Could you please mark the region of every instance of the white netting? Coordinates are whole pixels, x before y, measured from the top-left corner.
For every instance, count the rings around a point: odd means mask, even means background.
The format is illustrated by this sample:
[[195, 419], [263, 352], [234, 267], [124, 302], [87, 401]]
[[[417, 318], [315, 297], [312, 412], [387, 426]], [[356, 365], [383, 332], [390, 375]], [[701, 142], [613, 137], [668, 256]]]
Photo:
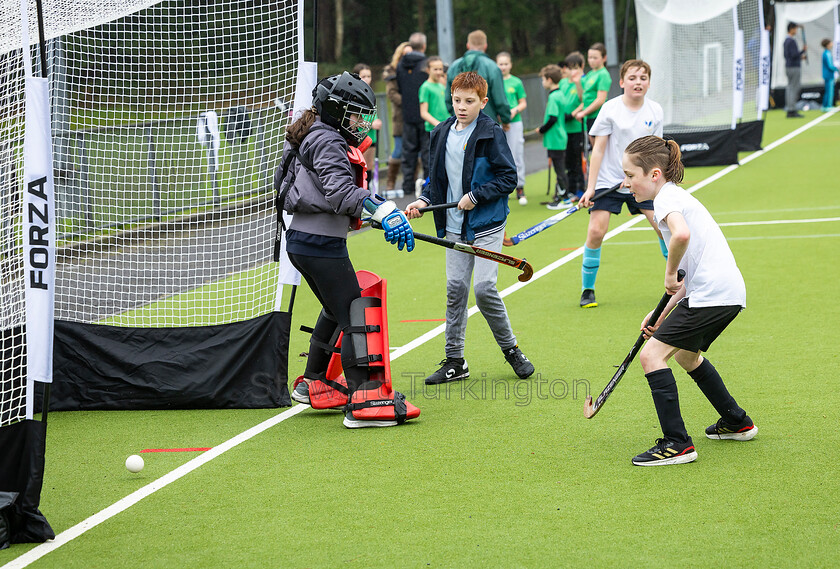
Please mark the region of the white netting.
[[[52, 114], [57, 222], [56, 319], [140, 327], [179, 327], [234, 322], [272, 311], [277, 289], [276, 267], [271, 262], [274, 228], [272, 175], [282, 152], [282, 134], [288, 122], [298, 58], [298, 0], [264, 3], [241, 0], [133, 2], [75, 1], [46, 2], [44, 16]], [[0, 31], [0, 324], [3, 342], [0, 425], [16, 420], [9, 411], [25, 377], [23, 277], [20, 243], [24, 93], [19, 0], [1, 0]], [[30, 9], [30, 42], [38, 44], [35, 3]], [[31, 50], [36, 75], [40, 70], [37, 48]]]
[[785, 60], [783, 56], [783, 44], [787, 34], [787, 24], [793, 22], [803, 27], [804, 31], [798, 29], [795, 38], [800, 49], [803, 45], [803, 32], [807, 45], [808, 61], [801, 61], [801, 86], [806, 87], [823, 86], [821, 61], [823, 49], [820, 43], [824, 38], [833, 39], [835, 35], [836, 0], [801, 2], [792, 3], [780, 2], [775, 3], [775, 29], [773, 70], [771, 88], [783, 88], [787, 86], [787, 77], [785, 71]]
[[651, 65], [651, 87], [647, 95], [663, 107], [666, 130], [672, 132], [727, 128], [731, 125], [733, 105], [733, 61], [735, 50], [736, 17], [733, 13], [733, 8], [737, 9], [737, 27], [743, 31], [745, 56], [744, 117], [755, 116], [758, 75], [760, 35], [759, 12], [761, 8], [760, 0], [709, 0], [701, 2], [687, 2], [683, 0], [637, 0], [635, 4], [639, 33], [639, 56]]

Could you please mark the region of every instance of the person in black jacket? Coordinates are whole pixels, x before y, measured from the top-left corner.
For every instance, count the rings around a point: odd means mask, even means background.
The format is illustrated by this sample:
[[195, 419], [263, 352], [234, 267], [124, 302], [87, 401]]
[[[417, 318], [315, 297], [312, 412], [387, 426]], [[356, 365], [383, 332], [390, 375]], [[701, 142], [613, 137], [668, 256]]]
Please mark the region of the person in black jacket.
[[402, 99], [403, 127], [403, 149], [402, 158], [403, 190], [405, 195], [415, 195], [415, 170], [418, 154], [421, 158], [424, 179], [429, 177], [429, 137], [425, 129], [425, 122], [420, 114], [419, 89], [428, 78], [426, 71], [426, 35], [417, 32], [410, 35], [409, 42], [412, 51], [403, 56], [397, 67], [397, 82]]

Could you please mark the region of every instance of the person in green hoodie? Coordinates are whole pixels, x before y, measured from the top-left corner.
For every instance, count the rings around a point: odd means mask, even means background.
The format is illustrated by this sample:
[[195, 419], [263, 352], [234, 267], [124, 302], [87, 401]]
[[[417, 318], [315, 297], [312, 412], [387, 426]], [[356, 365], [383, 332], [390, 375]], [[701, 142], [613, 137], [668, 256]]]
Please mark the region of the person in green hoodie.
[[454, 78], [461, 73], [473, 71], [477, 73], [487, 81], [488, 85], [487, 97], [488, 101], [482, 112], [488, 115], [506, 130], [511, 120], [511, 113], [504, 86], [502, 74], [495, 61], [485, 53], [488, 47], [486, 34], [481, 30], [475, 30], [468, 35], [466, 46], [467, 50], [461, 58], [455, 60], [448, 69], [445, 99], [449, 113], [453, 115], [453, 109], [451, 95], [451, 85]]

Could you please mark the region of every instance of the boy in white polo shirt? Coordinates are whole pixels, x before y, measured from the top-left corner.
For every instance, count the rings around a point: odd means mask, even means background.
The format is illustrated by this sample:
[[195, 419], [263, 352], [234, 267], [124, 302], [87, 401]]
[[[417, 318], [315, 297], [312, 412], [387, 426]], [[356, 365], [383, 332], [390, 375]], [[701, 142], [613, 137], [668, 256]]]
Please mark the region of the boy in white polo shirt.
[[[592, 153], [590, 158], [587, 188], [580, 200], [580, 208], [591, 208], [581, 270], [582, 286], [580, 305], [583, 309], [597, 306], [594, 289], [601, 258], [601, 245], [608, 230], [611, 214], [619, 214], [624, 204], [632, 215], [643, 213], [659, 235], [653, 220], [653, 206], [650, 201], [636, 202], [623, 187], [592, 201], [596, 191], [614, 187], [623, 181], [622, 154], [629, 143], [638, 138], [649, 135], [663, 136], [663, 111], [659, 104], [645, 97], [650, 85], [651, 68], [646, 62], [639, 60], [629, 60], [623, 64], [620, 74], [620, 84], [623, 89], [623, 94], [604, 103], [589, 131], [594, 140]], [[668, 254], [660, 235], [660, 245], [663, 256]]]
[[[668, 246], [664, 286], [673, 295], [658, 321], [645, 326], [651, 314], [642, 321], [642, 330], [649, 339], [640, 353], [640, 361], [649, 383], [663, 435], [650, 450], [634, 457], [633, 464], [642, 466], [686, 463], [697, 459], [697, 453], [681, 417], [675, 378], [667, 363], [671, 356], [690, 375], [721, 417], [705, 431], [708, 438], [746, 441], [755, 437], [757, 429], [750, 418], [729, 393], [714, 366], [701, 355], [745, 307], [746, 293], [744, 281], [723, 233], [707, 210], [698, 200], [676, 185], [684, 178], [678, 143], [647, 135], [628, 145], [623, 156], [625, 183], [637, 201], [653, 200], [655, 220]], [[680, 283], [676, 276], [680, 269], [685, 271], [685, 279]]]

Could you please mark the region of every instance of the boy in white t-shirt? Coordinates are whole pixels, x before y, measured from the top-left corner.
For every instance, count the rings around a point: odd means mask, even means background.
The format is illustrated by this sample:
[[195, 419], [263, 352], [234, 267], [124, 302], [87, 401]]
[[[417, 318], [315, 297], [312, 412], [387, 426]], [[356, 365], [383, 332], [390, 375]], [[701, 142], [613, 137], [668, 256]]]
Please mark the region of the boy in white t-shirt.
[[[597, 307], [594, 286], [600, 265], [601, 245], [609, 228], [610, 214], [619, 214], [624, 203], [631, 214], [644, 214], [655, 230], [660, 234], [653, 221], [653, 204], [649, 201], [637, 203], [626, 189], [620, 188], [593, 201], [596, 190], [604, 190], [621, 184], [624, 179], [621, 162], [624, 149], [635, 139], [649, 135], [663, 136], [663, 111], [659, 104], [644, 97], [650, 86], [651, 67], [642, 60], [629, 60], [623, 64], [620, 73], [620, 84], [624, 91], [623, 95], [607, 101], [601, 108], [589, 132], [595, 138], [590, 160], [587, 188], [580, 200], [580, 207], [591, 208], [582, 264], [582, 290], [580, 306], [584, 308]], [[667, 250], [659, 235], [662, 255], [667, 256]]]
[[[671, 356], [692, 378], [719, 414], [720, 419], [705, 430], [707, 438], [748, 441], [756, 435], [757, 429], [750, 418], [729, 393], [714, 366], [701, 355], [746, 305], [746, 293], [744, 281], [723, 233], [707, 210], [698, 200], [676, 185], [684, 178], [678, 143], [647, 135], [628, 145], [623, 156], [625, 183], [637, 202], [653, 200], [655, 220], [668, 244], [664, 286], [672, 296], [658, 322], [648, 323], [650, 312], [643, 321], [641, 329], [649, 340], [640, 352], [640, 360], [650, 387], [663, 435], [650, 450], [634, 457], [633, 464], [642, 466], [676, 464], [694, 461], [698, 457], [691, 438], [687, 433], [680, 412], [676, 381], [667, 363]], [[685, 279], [678, 283], [677, 272], [685, 270]]]

